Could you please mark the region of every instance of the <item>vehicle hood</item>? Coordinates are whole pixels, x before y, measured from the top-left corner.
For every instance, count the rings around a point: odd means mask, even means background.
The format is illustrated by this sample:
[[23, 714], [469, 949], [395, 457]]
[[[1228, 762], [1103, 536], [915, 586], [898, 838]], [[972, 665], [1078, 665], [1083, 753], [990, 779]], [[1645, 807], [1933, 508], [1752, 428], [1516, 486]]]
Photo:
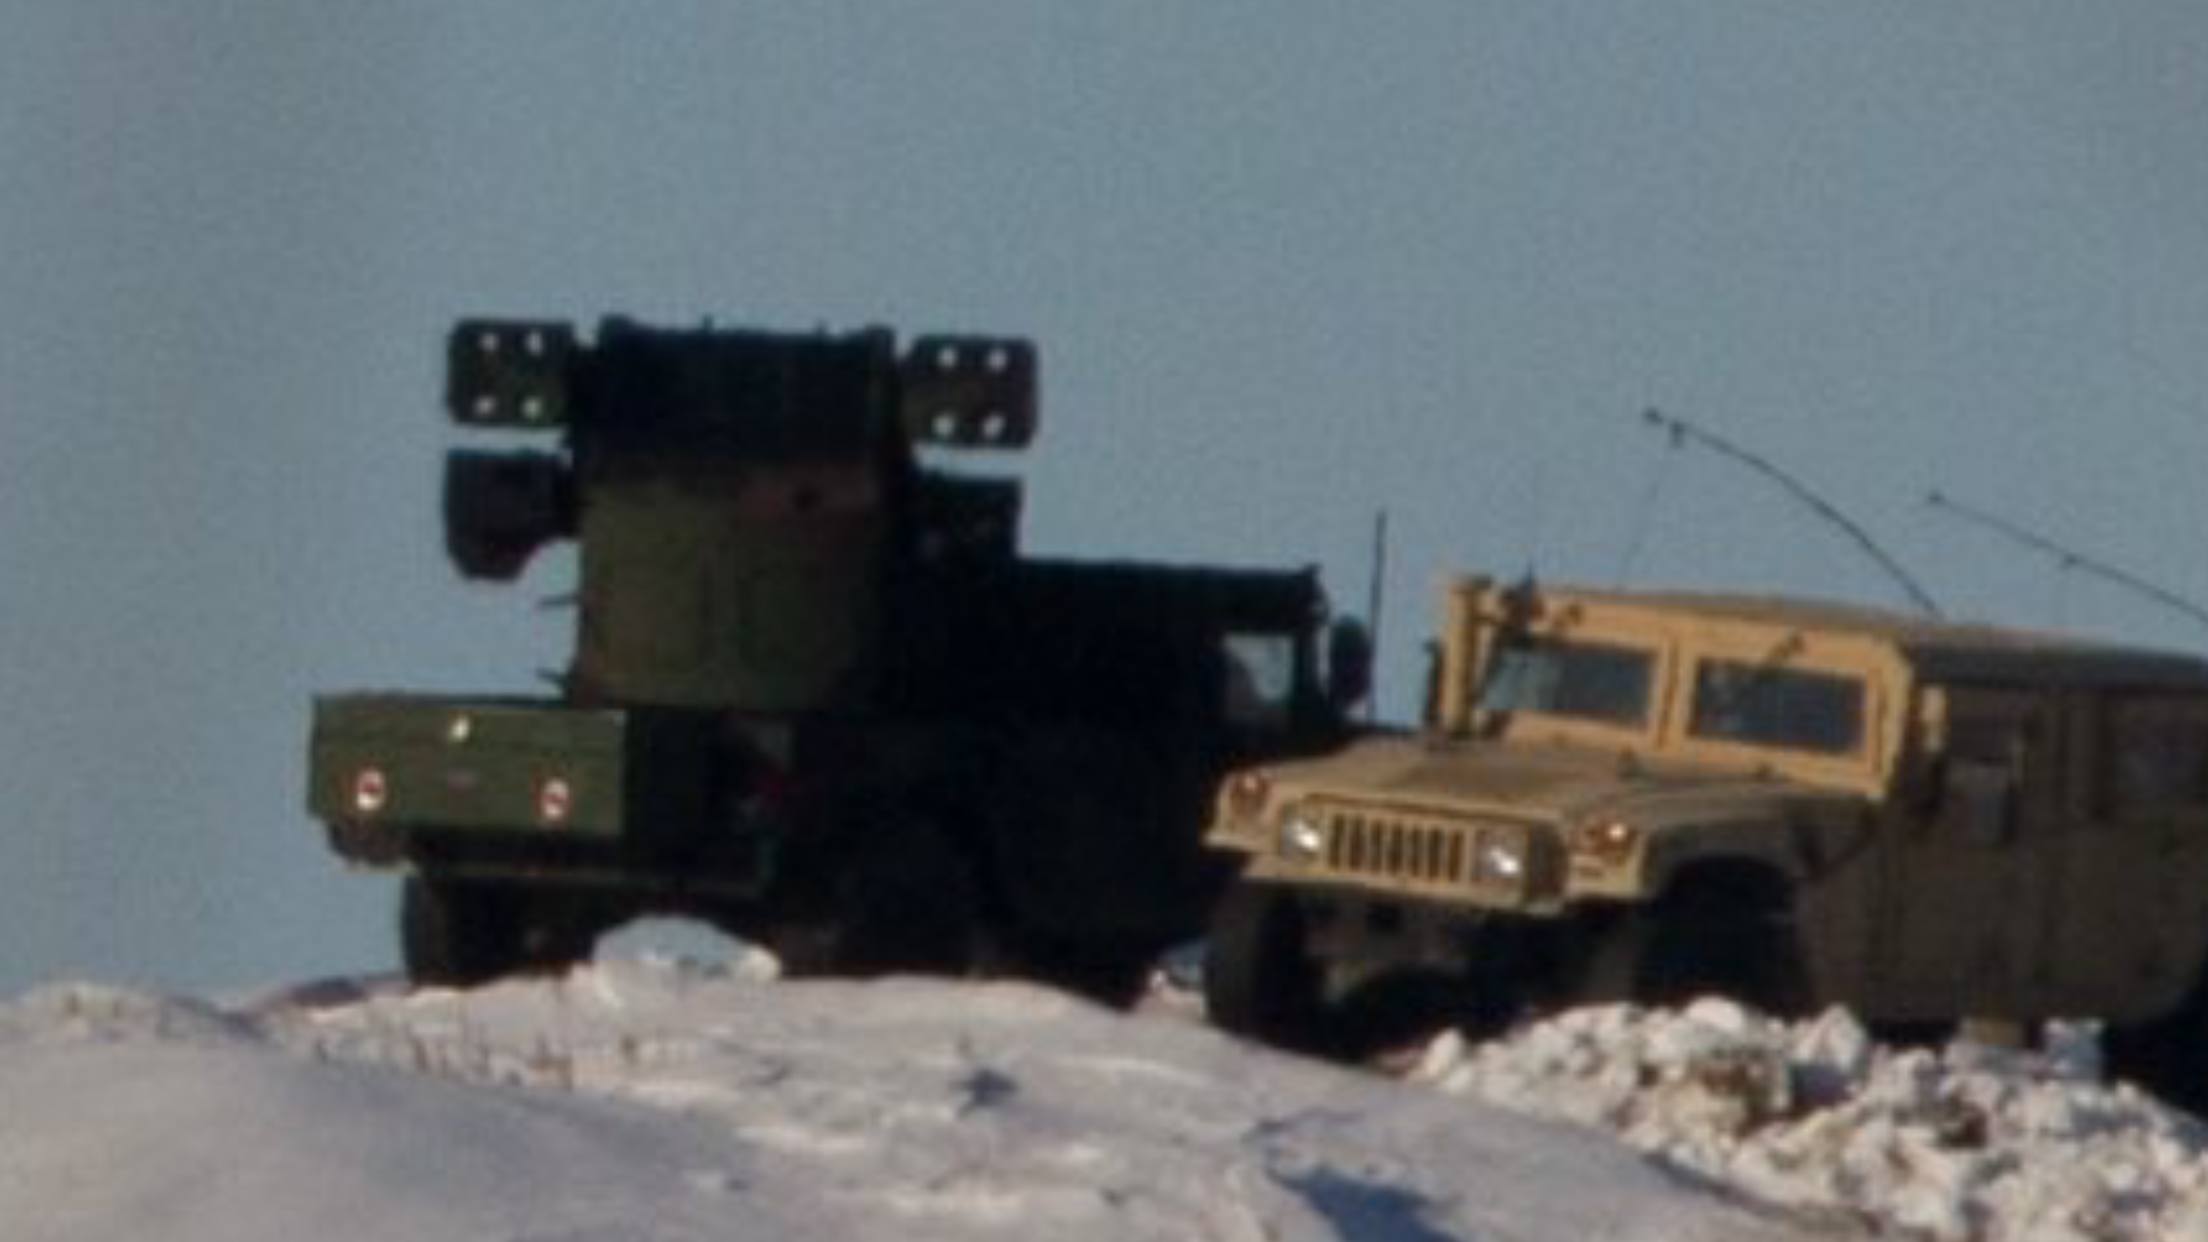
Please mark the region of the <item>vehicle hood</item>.
[[1337, 800], [1419, 810], [1496, 815], [1516, 820], [1564, 823], [1630, 807], [1641, 817], [1699, 817], [1711, 810], [1824, 797], [1844, 799], [1855, 795], [1817, 788], [1764, 773], [1669, 763], [1629, 754], [1560, 745], [1391, 737], [1364, 740], [1332, 756], [1271, 767], [1265, 772], [1281, 800]]

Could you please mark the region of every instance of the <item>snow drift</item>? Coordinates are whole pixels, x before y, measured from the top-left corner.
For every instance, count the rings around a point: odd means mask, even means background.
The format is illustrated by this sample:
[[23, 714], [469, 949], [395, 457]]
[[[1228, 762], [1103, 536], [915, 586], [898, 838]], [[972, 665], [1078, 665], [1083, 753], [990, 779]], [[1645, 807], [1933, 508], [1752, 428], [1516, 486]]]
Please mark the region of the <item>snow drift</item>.
[[849, 1242], [866, 1239], [1282, 1239], [1739, 1242], [1806, 1235], [1710, 1185], [1666, 1171], [1603, 1136], [1404, 1084], [1248, 1049], [1176, 1018], [1108, 1013], [1052, 993], [1013, 985], [780, 983], [662, 964], [605, 963], [553, 982], [508, 984], [475, 992], [375, 993], [317, 1005], [290, 996], [226, 1007], [76, 985], [42, 989], [0, 1010], [0, 1232], [15, 1241], [160, 1237], [169, 1242], [426, 1239]]
[[1677, 1014], [1617, 1005], [1569, 1013], [1505, 1040], [1474, 1047], [1451, 1035], [1433, 1042], [1410, 1076], [1448, 1090], [1616, 1132], [1637, 1148], [1772, 1202], [1819, 1206], [1922, 1237], [2023, 1242], [2197, 1242], [2208, 1237], [2208, 1129], [2123, 1085], [2104, 1085], [2090, 1031], [2058, 1026], [2045, 1052], [2027, 1053], [1957, 1042], [1941, 1050], [1880, 1048], [1845, 1010], [1790, 1026], [1723, 1002], [1702, 1001]]
[[1415, 1242], [1738, 1242], [1876, 1235], [2012, 1242], [2194, 1242], [2208, 1235], [2208, 1131], [2128, 1089], [2100, 1085], [2084, 1041], [2034, 1056], [1972, 1048], [1903, 1052], [1874, 1046], [1844, 1013], [1791, 1027], [1709, 1001], [1675, 1014], [1618, 1007], [1572, 1013], [1485, 1045], [1437, 1039], [1396, 1077], [1310, 1063], [1230, 1041], [1190, 1021], [1171, 995], [1133, 1015], [1010, 984], [770, 982], [772, 965], [750, 958], [731, 968], [611, 959], [559, 979], [456, 992], [341, 983], [218, 1004], [74, 984], [45, 988], [0, 1007], [0, 1232], [10, 1239], [473, 1239], [495, 1242], [1053, 1238]]

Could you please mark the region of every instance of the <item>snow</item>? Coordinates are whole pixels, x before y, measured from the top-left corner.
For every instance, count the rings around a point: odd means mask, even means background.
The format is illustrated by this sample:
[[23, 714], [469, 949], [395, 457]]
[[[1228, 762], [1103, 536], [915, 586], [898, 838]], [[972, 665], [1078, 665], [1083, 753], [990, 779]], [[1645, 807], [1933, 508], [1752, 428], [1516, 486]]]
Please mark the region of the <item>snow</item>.
[[1871, 1236], [2022, 1242], [2194, 1242], [2208, 1236], [2208, 1134], [2129, 1089], [2103, 1087], [2080, 1040], [2036, 1056], [1974, 1048], [1906, 1052], [1876, 1047], [1844, 1013], [1788, 1027], [1713, 1001], [1674, 1014], [1621, 1007], [1577, 1011], [1478, 1047], [1444, 1035], [1390, 1073], [1317, 1064], [1232, 1041], [1191, 1020], [1185, 993], [1120, 1014], [1030, 986], [929, 981], [785, 981], [755, 955], [722, 965], [612, 956], [563, 977], [460, 992], [347, 980], [229, 999], [158, 997], [81, 983], [48, 986], [0, 1006], [0, 1238], [17, 1239], [467, 1239], [473, 1242], [952, 1239], [1478, 1242], [1785, 1242]]
[[1367, 1074], [1240, 1046], [1173, 1013], [1118, 1014], [1030, 987], [896, 980], [872, 983], [776, 982], [754, 964], [714, 970], [662, 961], [604, 961], [563, 978], [462, 992], [337, 985], [228, 1002], [154, 997], [80, 984], [46, 987], [0, 1008], [0, 1232], [7, 1239], [297, 1240], [812, 1239], [1259, 1239], [1707, 1240], [1805, 1237], [1772, 1213], [1661, 1168], [1601, 1135]]
[[1614, 1132], [1636, 1148], [1767, 1201], [1826, 1209], [1932, 1238], [2064, 1242], [2196, 1242], [2208, 1238], [2208, 1126], [2162, 1107], [2127, 1085], [2104, 1086], [2090, 1031], [2059, 1027], [2044, 1051], [2029, 1053], [1958, 1042], [1939, 1050], [1882, 1048], [1842, 1009], [1791, 1026], [1707, 999], [1676, 1013], [1615, 1006], [1571, 1012], [1505, 1039], [1474, 1047], [1450, 1034], [1430, 1043], [1408, 1077], [1441, 1089]]

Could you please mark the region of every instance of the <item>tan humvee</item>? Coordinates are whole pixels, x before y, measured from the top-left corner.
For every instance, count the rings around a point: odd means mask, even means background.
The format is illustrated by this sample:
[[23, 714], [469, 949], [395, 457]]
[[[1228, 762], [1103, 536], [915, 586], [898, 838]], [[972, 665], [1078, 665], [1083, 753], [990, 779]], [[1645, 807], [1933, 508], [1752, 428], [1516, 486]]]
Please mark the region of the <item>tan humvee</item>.
[[1798, 600], [1499, 587], [1472, 578], [1448, 584], [1424, 730], [1367, 738], [1330, 757], [1244, 769], [1223, 784], [1207, 842], [1244, 857], [1242, 879], [1217, 913], [1206, 993], [1214, 1019], [1228, 1028], [1289, 1044], [1310, 1038], [1322, 1007], [1359, 982], [1412, 970], [1444, 970], [1490, 1014], [1596, 999], [1676, 1000], [1710, 990], [1785, 1012], [1837, 1003], [1896, 1028], [1980, 1018], [2027, 1024], [2056, 1015], [2107, 1018], [2116, 1063], [2176, 1095], [2197, 1098], [2208, 1075], [2208, 1004], [2199, 985], [2208, 946], [2208, 661], [2037, 634], [1936, 622]]

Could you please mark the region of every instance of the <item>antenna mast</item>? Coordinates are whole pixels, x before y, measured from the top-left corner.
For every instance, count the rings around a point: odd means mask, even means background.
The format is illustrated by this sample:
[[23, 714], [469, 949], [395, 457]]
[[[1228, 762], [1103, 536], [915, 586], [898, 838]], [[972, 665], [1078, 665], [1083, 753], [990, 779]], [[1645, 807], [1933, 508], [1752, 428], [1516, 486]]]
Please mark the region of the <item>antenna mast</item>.
[[1925, 494], [1925, 506], [1954, 518], [1991, 531], [2027, 549], [2051, 558], [2062, 571], [2077, 571], [2132, 592], [2208, 627], [2208, 608], [2119, 567], [2036, 534], [2000, 516], [1954, 501], [1935, 489]]
[[1690, 442], [1741, 464], [1779, 484], [1789, 495], [1845, 534], [1897, 584], [1921, 613], [1936, 619], [1943, 614], [1923, 587], [1861, 527], [1831, 503], [1768, 460], [1677, 417], [1649, 407], [1644, 414], [1644, 421], [1668, 434], [1674, 447]]
[[[1382, 626], [1389, 547], [1389, 511], [1383, 506], [1375, 512], [1373, 525], [1371, 575], [1368, 587], [1367, 623], [1374, 651], [1372, 658], [1376, 661]], [[1376, 718], [1377, 694], [1368, 692], [1365, 701], [1365, 714], [1368, 722]]]

